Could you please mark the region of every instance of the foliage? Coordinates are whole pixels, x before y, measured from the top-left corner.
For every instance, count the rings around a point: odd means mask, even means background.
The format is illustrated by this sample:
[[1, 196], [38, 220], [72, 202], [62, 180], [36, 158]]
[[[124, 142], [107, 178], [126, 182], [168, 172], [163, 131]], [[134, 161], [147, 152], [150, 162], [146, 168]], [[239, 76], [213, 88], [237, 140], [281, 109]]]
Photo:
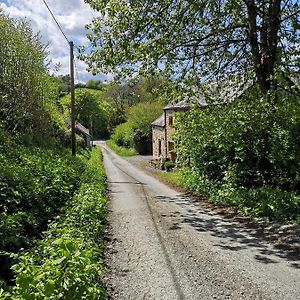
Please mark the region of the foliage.
[[172, 161], [165, 161], [163, 165], [163, 169], [164, 169], [168, 172], [169, 172], [175, 167], [175, 163]]
[[101, 90], [105, 87], [104, 86], [101, 82], [102, 81], [96, 80], [91, 80], [87, 81], [87, 82], [85, 86], [86, 88], [91, 89]]
[[41, 232], [47, 228], [48, 223], [54, 216], [58, 214], [64, 204], [73, 194], [76, 189], [79, 182], [79, 175], [83, 167], [81, 160], [74, 160], [68, 152], [62, 149], [40, 148], [21, 145], [14, 142], [7, 137], [7, 133], [0, 130], [1, 141], [5, 141], [0, 147], [0, 236], [0, 277], [4, 278], [8, 283], [11, 279], [11, 275], [8, 270], [12, 262], [4, 252], [12, 252], [16, 253], [33, 245], [36, 239], [40, 238]]
[[40, 41], [39, 35], [34, 35], [28, 23], [24, 21], [14, 21], [0, 12], [0, 34], [1, 36], [0, 47], [0, 119], [2, 124], [6, 130], [14, 134], [21, 133], [36, 137], [41, 136], [45, 138], [55, 135], [59, 135], [65, 128], [64, 122], [59, 113], [56, 104], [58, 93], [57, 84], [53, 78], [49, 76], [44, 63], [47, 56], [47, 49]]
[[299, 152], [300, 142], [297, 132], [300, 126], [299, 97], [295, 96], [273, 95], [263, 96], [252, 90], [242, 99], [234, 103], [220, 106], [214, 106], [204, 109], [194, 108], [188, 112], [178, 115], [176, 120], [177, 162], [181, 166], [190, 170], [184, 180], [186, 186], [203, 194], [218, 202], [244, 207], [251, 211], [274, 218], [296, 219], [300, 212], [300, 204], [298, 194], [300, 190], [300, 183]]
[[119, 83], [116, 81], [106, 86], [105, 91], [103, 95], [104, 99], [110, 102], [113, 108], [113, 109], [109, 123], [109, 132], [112, 133], [115, 127], [120, 124], [124, 123], [128, 119], [128, 115], [126, 114], [130, 108], [140, 103], [161, 101], [166, 104], [170, 100], [170, 96], [171, 82], [169, 81], [160, 74], [155, 75], [146, 77], [142, 77], [138, 76], [127, 80], [125, 82]]
[[85, 126], [89, 128], [94, 136], [100, 137], [104, 137], [108, 135], [108, 120], [109, 120], [112, 108], [108, 102], [102, 100], [101, 98], [97, 97], [86, 89], [78, 90], [76, 94], [76, 104], [77, 120]]
[[288, 221], [292, 220], [298, 222], [300, 221], [300, 198], [299, 194], [272, 187], [268, 185], [264, 185], [260, 187], [252, 188], [241, 186], [231, 182], [212, 180], [200, 173], [187, 168], [181, 171], [181, 175], [177, 184], [197, 193], [209, 198], [210, 201], [225, 206], [231, 206], [235, 207], [244, 214], [264, 218], [271, 220]]
[[112, 141], [117, 145], [121, 147], [132, 148], [133, 146], [133, 129], [130, 123], [128, 122], [121, 124], [116, 127], [111, 137]]
[[94, 149], [84, 172], [81, 177], [81, 185], [74, 197], [70, 200], [65, 208], [65, 213], [50, 224], [48, 231], [44, 233], [44, 239], [38, 243], [35, 249], [25, 253], [18, 259], [19, 261], [13, 268], [16, 275], [16, 286], [12, 288], [9, 292], [1, 292], [11, 299], [105, 299], [105, 291], [101, 281], [103, 274], [103, 269], [101, 244], [103, 240], [103, 224], [105, 216], [105, 196], [106, 192], [105, 183], [105, 175], [99, 149]]
[[127, 113], [128, 119], [127, 119], [132, 125], [134, 130], [135, 129], [139, 129], [143, 135], [147, 135], [152, 132], [151, 131], [151, 127], [149, 126], [153, 120], [155, 120], [158, 116], [162, 114], [163, 107], [163, 103], [159, 102], [161, 101], [155, 101], [157, 102], [152, 102], [140, 103], [136, 105], [129, 109], [128, 114]]
[[299, 70], [299, 50], [298, 46], [299, 34], [299, 2], [292, 0], [283, 1], [279, 0], [263, 1], [246, 0], [198, 1], [148, 1], [84, 0], [100, 13], [101, 17], [94, 20], [88, 27], [92, 32], [87, 35], [94, 50], [89, 49], [83, 57], [93, 72], [117, 72], [121, 70], [127, 74], [139, 71], [145, 73], [158, 68], [181, 80], [195, 78], [199, 80], [210, 79], [218, 75], [240, 74], [253, 76], [255, 74], [262, 90], [268, 90], [276, 68], [280, 66], [283, 71]]
[[53, 75], [54, 80], [57, 82], [58, 86], [59, 96], [62, 96], [68, 94], [70, 91], [70, 75], [68, 74], [66, 75], [61, 75], [54, 77]]
[[154, 102], [142, 102], [132, 107], [128, 110], [126, 123], [121, 124], [116, 127], [114, 131], [112, 136], [112, 140], [119, 146], [123, 146], [129, 148], [133, 147], [138, 153], [143, 154], [149, 152], [151, 147], [152, 138], [151, 123], [162, 113], [163, 103], [160, 101], [156, 101]]
[[137, 153], [135, 149], [119, 146], [113, 141], [115, 140], [108, 140], [106, 143], [111, 149], [112, 150], [117, 154], [124, 157], [134, 156], [138, 154]]
[[145, 77], [139, 76], [127, 80], [119, 84], [117, 80], [106, 87], [105, 97], [110, 99], [117, 105], [123, 104], [130, 107], [140, 102], [150, 102], [154, 101], [161, 96], [162, 92], [166, 90], [170, 82], [164, 77], [159, 73], [154, 75]]
[[[84, 88], [82, 89], [76, 89], [75, 93], [76, 103], [76, 120], [86, 127], [90, 129], [91, 133], [96, 137], [106, 137], [108, 134], [109, 122], [114, 109], [108, 101], [104, 100], [103, 93], [100, 91]], [[69, 109], [70, 105], [70, 95], [66, 95], [65, 97], [61, 98], [61, 103], [64, 108], [64, 113], [67, 119], [70, 115]]]

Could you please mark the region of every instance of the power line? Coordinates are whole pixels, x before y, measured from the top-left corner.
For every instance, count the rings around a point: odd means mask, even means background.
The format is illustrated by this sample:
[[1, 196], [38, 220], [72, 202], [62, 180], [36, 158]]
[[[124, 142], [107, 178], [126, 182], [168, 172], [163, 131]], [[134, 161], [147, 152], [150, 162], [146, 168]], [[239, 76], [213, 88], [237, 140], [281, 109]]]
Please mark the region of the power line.
[[68, 43], [69, 45], [70, 43], [70, 42], [65, 34], [62, 29], [56, 18], [54, 14], [47, 3], [46, 0], [43, 0], [43, 2], [47, 8], [56, 24], [64, 37]]
[[76, 131], [75, 124], [75, 99], [74, 78], [74, 45], [73, 41], [69, 41], [69, 40], [62, 29], [56, 18], [54, 14], [47, 3], [46, 0], [43, 0], [43, 2], [47, 8], [56, 24], [67, 42], [70, 48], [70, 76], [71, 96], [71, 101], [70, 105], [71, 109], [71, 137], [72, 155], [76, 157], [76, 134], [75, 129]]

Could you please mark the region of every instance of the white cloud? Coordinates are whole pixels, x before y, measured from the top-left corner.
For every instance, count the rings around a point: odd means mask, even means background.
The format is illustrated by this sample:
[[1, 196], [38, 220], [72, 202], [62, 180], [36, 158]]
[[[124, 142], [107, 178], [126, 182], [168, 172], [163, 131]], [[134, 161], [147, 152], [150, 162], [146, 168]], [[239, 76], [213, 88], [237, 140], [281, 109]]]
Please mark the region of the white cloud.
[[[69, 73], [69, 48], [67, 42], [59, 30], [42, 0], [6, 0], [0, 1], [0, 7], [13, 18], [25, 18], [30, 21], [34, 32], [41, 32], [42, 40], [45, 44], [49, 43], [49, 58], [51, 62], [50, 67], [53, 71], [55, 66], [59, 63], [61, 67], [58, 74], [65, 74]], [[85, 36], [86, 34], [85, 25], [90, 23], [95, 13], [83, 0], [47, 0], [48, 5], [56, 17], [68, 39], [74, 41], [75, 47], [81, 45], [88, 44], [88, 41]], [[95, 77], [86, 71], [86, 66], [84, 63], [77, 60], [77, 67], [80, 81], [85, 82], [90, 79], [106, 79], [106, 75], [102, 74]]]

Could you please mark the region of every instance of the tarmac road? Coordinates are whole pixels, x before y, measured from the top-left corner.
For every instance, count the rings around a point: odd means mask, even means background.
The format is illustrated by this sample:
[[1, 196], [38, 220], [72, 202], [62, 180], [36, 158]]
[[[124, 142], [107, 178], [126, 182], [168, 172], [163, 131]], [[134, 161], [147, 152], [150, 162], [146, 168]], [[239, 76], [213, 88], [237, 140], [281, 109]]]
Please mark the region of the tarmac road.
[[300, 299], [300, 261], [283, 250], [276, 249], [253, 231], [208, 209], [196, 204], [187, 196], [168, 187], [115, 154], [102, 142], [97, 142], [102, 148], [110, 193], [110, 208], [109, 219], [111, 227], [111, 252], [108, 256], [109, 266], [109, 281], [112, 299], [198, 299], [262, 299], [295, 300]]

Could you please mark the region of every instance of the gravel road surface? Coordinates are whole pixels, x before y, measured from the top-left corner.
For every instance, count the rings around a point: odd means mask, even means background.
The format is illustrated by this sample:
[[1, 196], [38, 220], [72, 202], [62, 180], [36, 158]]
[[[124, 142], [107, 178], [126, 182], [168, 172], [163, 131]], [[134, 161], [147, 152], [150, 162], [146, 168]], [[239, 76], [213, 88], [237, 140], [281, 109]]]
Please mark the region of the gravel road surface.
[[98, 142], [103, 151], [111, 199], [109, 217], [111, 228], [111, 252], [108, 256], [109, 270], [109, 285], [113, 299], [198, 299], [262, 299], [295, 300], [300, 299], [300, 261], [283, 250], [276, 249], [253, 231], [207, 208], [195, 204], [189, 197], [170, 188], [110, 151], [104, 142]]

